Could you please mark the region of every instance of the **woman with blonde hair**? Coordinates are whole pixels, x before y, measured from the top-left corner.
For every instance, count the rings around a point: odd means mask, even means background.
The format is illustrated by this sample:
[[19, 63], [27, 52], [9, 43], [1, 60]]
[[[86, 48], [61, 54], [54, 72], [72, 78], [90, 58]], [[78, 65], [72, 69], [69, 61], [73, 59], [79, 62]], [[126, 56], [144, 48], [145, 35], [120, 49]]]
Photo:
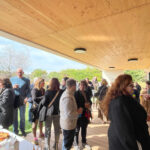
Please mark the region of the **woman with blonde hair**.
[[132, 97], [134, 84], [133, 86], [132, 76], [131, 78], [131, 76], [127, 74], [123, 74], [123, 75], [118, 76], [112, 85], [109, 89], [103, 102], [103, 109], [106, 115], [110, 120], [110, 124], [108, 132], [109, 146], [109, 150], [137, 150], [139, 149], [137, 143], [137, 141], [141, 144], [142, 150], [149, 150], [150, 148], [150, 138], [148, 130], [148, 126], [146, 122], [147, 116], [147, 115], [143, 107]]
[[104, 122], [102, 123], [106, 123], [107, 122], [107, 118], [104, 114], [102, 108], [102, 103], [105, 96], [108, 90], [107, 84], [108, 85], [107, 81], [104, 79], [102, 79], [101, 84], [101, 85], [98, 90], [96, 94], [95, 92], [95, 96], [97, 97], [98, 101], [98, 118], [99, 118]]
[[55, 142], [53, 146], [53, 149], [58, 150], [58, 145], [60, 133], [60, 117], [59, 104], [60, 98], [63, 92], [63, 90], [60, 90], [60, 83], [57, 78], [52, 78], [49, 83], [48, 89], [45, 94], [45, 98], [43, 102], [43, 104], [46, 108], [47, 109], [45, 114], [43, 114], [45, 117], [45, 146], [44, 150], [50, 150], [50, 144], [51, 130], [52, 122], [54, 126], [55, 138]]
[[[45, 93], [44, 84], [45, 84], [44, 79], [40, 78], [38, 78], [35, 83], [34, 86], [34, 87], [31, 92], [31, 93], [33, 104], [31, 109], [33, 116], [32, 123], [33, 121], [32, 125], [32, 129], [34, 138], [34, 143], [37, 144], [38, 144], [38, 139], [36, 135], [36, 133], [38, 121], [39, 116], [38, 109], [39, 104], [43, 98]], [[40, 132], [40, 136], [38, 137], [43, 138], [44, 136], [44, 134], [42, 130], [43, 130], [43, 122], [39, 122]]]

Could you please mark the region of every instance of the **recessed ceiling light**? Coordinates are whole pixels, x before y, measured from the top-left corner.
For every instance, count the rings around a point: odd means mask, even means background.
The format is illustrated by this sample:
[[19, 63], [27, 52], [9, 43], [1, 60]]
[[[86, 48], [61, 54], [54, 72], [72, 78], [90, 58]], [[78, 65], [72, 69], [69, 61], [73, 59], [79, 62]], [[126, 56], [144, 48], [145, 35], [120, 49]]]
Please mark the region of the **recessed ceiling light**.
[[128, 61], [138, 61], [138, 58], [129, 58]]
[[86, 49], [84, 48], [76, 48], [73, 50], [77, 53], [85, 53], [86, 51]]
[[112, 69], [116, 67], [111, 66], [108, 68]]

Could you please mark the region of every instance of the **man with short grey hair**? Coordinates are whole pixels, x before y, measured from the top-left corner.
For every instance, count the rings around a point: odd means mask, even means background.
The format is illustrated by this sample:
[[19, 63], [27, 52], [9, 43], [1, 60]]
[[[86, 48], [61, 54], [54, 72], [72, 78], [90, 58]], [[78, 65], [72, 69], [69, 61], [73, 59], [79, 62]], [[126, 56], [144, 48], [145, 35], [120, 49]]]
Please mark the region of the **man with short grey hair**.
[[12, 77], [10, 80], [12, 84], [13, 88], [15, 92], [15, 96], [14, 109], [15, 107], [14, 112], [14, 118], [13, 122], [14, 130], [15, 134], [18, 134], [19, 133], [18, 128], [18, 108], [20, 111], [20, 129], [22, 133], [23, 136], [26, 136], [25, 129], [25, 111], [26, 107], [25, 106], [30, 96], [30, 80], [24, 77], [23, 76], [24, 73], [22, 69], [20, 68], [18, 68], [16, 73], [17, 75], [16, 77]]
[[63, 130], [63, 137], [64, 135], [62, 149], [65, 150], [70, 150], [72, 146], [74, 138], [75, 130], [77, 122], [78, 115], [82, 113], [82, 108], [79, 108], [77, 111], [77, 106], [76, 101], [74, 97], [74, 94], [76, 90], [76, 81], [73, 79], [68, 79], [66, 83], [66, 89], [64, 93], [62, 95], [60, 101], [60, 106], [59, 104], [60, 110], [60, 123], [61, 127]]

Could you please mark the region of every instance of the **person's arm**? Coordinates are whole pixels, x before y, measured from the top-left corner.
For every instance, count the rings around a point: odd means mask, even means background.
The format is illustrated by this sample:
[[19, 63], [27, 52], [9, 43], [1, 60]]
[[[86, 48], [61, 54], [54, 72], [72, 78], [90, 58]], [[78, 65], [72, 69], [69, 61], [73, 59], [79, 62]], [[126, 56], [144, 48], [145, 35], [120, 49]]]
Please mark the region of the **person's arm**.
[[27, 79], [27, 83], [26, 92], [26, 96], [28, 99], [31, 95], [30, 85], [30, 81], [31, 80]]
[[12, 95], [9, 90], [6, 89], [3, 94], [2, 97], [2, 99], [0, 101], [0, 105], [3, 107], [7, 107], [8, 103], [9, 105], [9, 100], [10, 100]]
[[89, 86], [89, 90], [88, 88], [90, 99], [91, 99], [93, 95], [92, 92], [91, 88]]
[[36, 89], [32, 89], [31, 94], [33, 103], [38, 104], [36, 99], [37, 97], [37, 90]]
[[92, 85], [90, 86], [93, 91], [94, 89], [94, 85], [93, 87], [92, 81], [90, 84]]
[[111, 112], [112, 120], [110, 120], [114, 122], [114, 124], [113, 128], [115, 133], [120, 141], [122, 146], [123, 146], [124, 149], [129, 150], [138, 150], [138, 149], [136, 141], [135, 132], [133, 122], [129, 112], [127, 108], [124, 103], [120, 102], [120, 100], [118, 101], [113, 100], [116, 102], [113, 103], [113, 107], [111, 107]]
[[91, 96], [89, 92], [84, 93], [86, 94], [87, 101], [91, 104], [89, 105], [92, 105]]
[[82, 106], [81, 105], [79, 99], [79, 91], [76, 91], [74, 95], [75, 97], [76, 103], [78, 108]]

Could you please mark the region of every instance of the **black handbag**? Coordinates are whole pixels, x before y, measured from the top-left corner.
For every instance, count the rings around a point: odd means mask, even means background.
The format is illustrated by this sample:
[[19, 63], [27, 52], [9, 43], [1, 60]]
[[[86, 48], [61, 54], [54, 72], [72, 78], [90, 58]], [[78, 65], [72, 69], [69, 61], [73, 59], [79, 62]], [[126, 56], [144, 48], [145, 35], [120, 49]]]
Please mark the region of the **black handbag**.
[[39, 121], [41, 122], [45, 121], [46, 117], [46, 115], [47, 107], [45, 106], [43, 106], [39, 112]]
[[33, 113], [38, 111], [38, 105], [34, 103], [31, 108], [30, 111]]
[[50, 117], [48, 116], [52, 116], [52, 115], [54, 111], [54, 106], [52, 105], [57, 97], [59, 93], [59, 91], [58, 91], [55, 96], [51, 102], [48, 106], [48, 107], [47, 111], [46, 116]]

